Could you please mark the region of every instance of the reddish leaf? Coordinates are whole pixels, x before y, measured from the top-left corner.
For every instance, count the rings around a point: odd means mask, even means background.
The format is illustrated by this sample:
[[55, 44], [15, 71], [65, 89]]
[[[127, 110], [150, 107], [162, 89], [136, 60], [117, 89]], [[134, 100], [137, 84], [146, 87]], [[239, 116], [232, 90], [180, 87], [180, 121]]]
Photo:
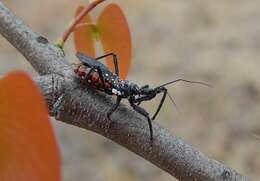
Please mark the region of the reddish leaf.
[[[74, 30], [74, 45], [77, 52], [80, 52], [85, 54], [89, 56], [94, 58], [96, 54], [95, 55], [94, 38], [92, 35], [92, 30], [91, 19], [89, 15], [86, 15], [78, 24], [79, 27]], [[75, 17], [76, 17], [84, 10], [84, 6], [79, 6], [76, 11]]]
[[24, 73], [20, 72], [14, 72], [1, 79], [0, 80], [0, 180], [3, 181], [50, 181], [57, 181], [61, 180], [60, 171], [60, 160], [57, 146], [55, 140], [54, 134], [48, 118], [48, 114], [46, 106], [38, 88], [34, 84], [32, 80]]
[[[118, 5], [114, 4], [109, 4], [101, 13], [99, 17], [98, 18], [98, 26], [100, 34], [100, 37], [105, 53], [109, 53], [113, 52], [113, 53], [117, 54], [119, 63], [120, 77], [124, 79], [126, 78], [128, 71], [130, 67], [131, 59], [131, 39], [130, 32], [129, 30], [127, 21], [121, 9]], [[110, 56], [107, 60], [108, 65], [113, 71], [113, 66], [112, 59]]]

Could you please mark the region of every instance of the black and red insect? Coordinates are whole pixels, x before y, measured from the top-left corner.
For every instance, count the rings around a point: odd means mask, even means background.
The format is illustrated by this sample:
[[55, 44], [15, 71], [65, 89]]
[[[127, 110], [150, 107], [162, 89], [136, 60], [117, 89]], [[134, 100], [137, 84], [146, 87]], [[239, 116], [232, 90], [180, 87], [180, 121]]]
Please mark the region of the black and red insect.
[[[80, 80], [88, 84], [92, 87], [100, 91], [104, 92], [108, 94], [117, 96], [116, 100], [116, 104], [111, 108], [107, 114], [107, 117], [109, 120], [112, 114], [118, 107], [120, 103], [123, 98], [128, 99], [131, 106], [136, 111], [142, 115], [147, 118], [148, 123], [150, 131], [150, 140], [153, 141], [153, 131], [152, 124], [151, 120], [154, 120], [158, 114], [165, 100], [167, 94], [167, 90], [165, 86], [176, 82], [181, 81], [192, 83], [196, 83], [204, 85], [209, 86], [209, 85], [202, 82], [198, 82], [181, 79], [177, 79], [161, 85], [155, 88], [151, 88], [147, 85], [140, 87], [136, 84], [129, 81], [120, 79], [119, 74], [118, 63], [116, 55], [112, 53], [104, 55], [95, 59], [81, 53], [77, 53], [76, 55], [81, 62], [73, 71], [79, 76]], [[150, 100], [162, 92], [162, 97], [160, 102], [156, 111], [151, 118], [146, 110], [139, 106], [141, 102]], [[108, 56], [112, 56], [114, 65], [115, 73], [111, 71], [103, 64], [97, 60], [101, 59]]]

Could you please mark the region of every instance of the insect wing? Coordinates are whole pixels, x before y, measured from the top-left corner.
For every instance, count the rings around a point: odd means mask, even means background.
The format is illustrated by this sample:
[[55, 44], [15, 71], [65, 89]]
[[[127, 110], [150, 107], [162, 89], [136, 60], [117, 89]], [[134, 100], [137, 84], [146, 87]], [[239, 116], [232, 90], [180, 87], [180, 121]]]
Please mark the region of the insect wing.
[[77, 58], [82, 62], [88, 66], [90, 67], [97, 66], [95, 67], [100, 67], [101, 69], [109, 71], [109, 70], [105, 65], [91, 57], [82, 53], [78, 53], [80, 52], [76, 53]]

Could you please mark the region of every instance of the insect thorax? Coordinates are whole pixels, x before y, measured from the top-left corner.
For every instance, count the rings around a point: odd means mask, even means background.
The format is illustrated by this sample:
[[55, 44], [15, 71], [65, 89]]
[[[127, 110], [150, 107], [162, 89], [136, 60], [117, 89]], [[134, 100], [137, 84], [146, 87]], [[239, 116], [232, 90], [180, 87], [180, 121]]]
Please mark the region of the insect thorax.
[[124, 95], [124, 97], [128, 97], [136, 93], [139, 89], [138, 85], [127, 80], [120, 80], [119, 86], [119, 90], [120, 90], [122, 95]]

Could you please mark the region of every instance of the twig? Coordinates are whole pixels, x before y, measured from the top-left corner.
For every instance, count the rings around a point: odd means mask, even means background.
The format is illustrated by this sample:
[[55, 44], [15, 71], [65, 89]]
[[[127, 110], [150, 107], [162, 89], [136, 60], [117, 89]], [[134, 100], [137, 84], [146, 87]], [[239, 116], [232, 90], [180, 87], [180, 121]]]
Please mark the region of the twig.
[[19, 50], [32, 65], [37, 72], [42, 76], [35, 78], [36, 81], [41, 88], [51, 111], [55, 101], [56, 112], [52, 114], [59, 120], [86, 129], [96, 132], [110, 139], [134, 152], [180, 180], [203, 180], [207, 181], [212, 180], [227, 180], [231, 181], [246, 180], [250, 179], [238, 173], [234, 170], [214, 160], [209, 158], [199, 151], [191, 146], [185, 143], [179, 138], [171, 134], [171, 133], [154, 122], [153, 124], [154, 132], [154, 137], [153, 148], [150, 147], [148, 126], [146, 119], [129, 108], [123, 105], [111, 116], [112, 121], [106, 119], [106, 113], [114, 102], [112, 98], [108, 96], [91, 89], [86, 88], [76, 88], [80, 85], [75, 78], [71, 69], [64, 69], [64, 66], [68, 66], [61, 50], [58, 48], [48, 43], [47, 39], [35, 33], [11, 12], [0, 2], [0, 33], [14, 46]]
[[59, 40], [58, 38], [57, 45], [62, 48], [64, 45], [64, 44], [68, 38], [69, 36], [74, 30], [76, 26], [82, 19], [83, 18], [93, 9], [99, 4], [105, 1], [106, 0], [97, 0], [93, 1], [86, 5], [82, 11], [73, 21], [68, 27], [68, 29], [66, 29], [63, 35]]

